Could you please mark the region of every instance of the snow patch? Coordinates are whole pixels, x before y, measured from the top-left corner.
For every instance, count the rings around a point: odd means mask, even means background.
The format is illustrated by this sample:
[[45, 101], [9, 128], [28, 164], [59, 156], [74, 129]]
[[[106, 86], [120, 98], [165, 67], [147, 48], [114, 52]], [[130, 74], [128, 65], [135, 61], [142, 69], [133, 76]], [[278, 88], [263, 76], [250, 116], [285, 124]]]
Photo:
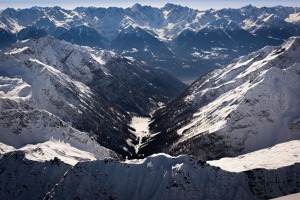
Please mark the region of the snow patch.
[[230, 158], [223, 158], [219, 160], [207, 161], [210, 165], [219, 167], [224, 170], [232, 172], [240, 172], [255, 169], [261, 168], [266, 169], [277, 169], [283, 167], [292, 165], [296, 163], [300, 163], [300, 140], [294, 140], [284, 143], [278, 144], [272, 147], [256, 151], [236, 157]]

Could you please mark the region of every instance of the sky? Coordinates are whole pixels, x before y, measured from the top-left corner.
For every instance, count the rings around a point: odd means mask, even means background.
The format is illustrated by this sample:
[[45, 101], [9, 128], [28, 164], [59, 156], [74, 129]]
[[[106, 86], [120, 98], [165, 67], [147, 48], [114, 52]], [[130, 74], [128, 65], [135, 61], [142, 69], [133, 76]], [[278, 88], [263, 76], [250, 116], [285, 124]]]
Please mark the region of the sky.
[[124, 7], [122, 8], [130, 7], [136, 3], [143, 5], [149, 5], [155, 7], [163, 7], [166, 3], [170, 3], [177, 4], [190, 7], [195, 9], [202, 10], [206, 10], [211, 8], [215, 9], [226, 8], [239, 8], [243, 6], [251, 4], [258, 7], [267, 6], [274, 6], [279, 5], [300, 7], [300, 0], [172, 0], [123, 0], [25, 0], [0, 0], [0, 10], [8, 7], [19, 8], [29, 8], [33, 6], [59, 6], [64, 8], [71, 9], [82, 6], [86, 7], [90, 6], [99, 7]]

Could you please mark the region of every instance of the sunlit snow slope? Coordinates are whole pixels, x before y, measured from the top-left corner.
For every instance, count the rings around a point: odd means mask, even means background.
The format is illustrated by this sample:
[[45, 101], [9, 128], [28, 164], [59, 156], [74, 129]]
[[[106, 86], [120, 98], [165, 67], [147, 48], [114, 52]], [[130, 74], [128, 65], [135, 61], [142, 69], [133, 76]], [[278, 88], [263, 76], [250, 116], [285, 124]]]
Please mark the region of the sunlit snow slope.
[[236, 172], [246, 171], [249, 170], [262, 168], [267, 169], [277, 169], [281, 167], [288, 166], [292, 165], [296, 163], [300, 163], [300, 140], [293, 140], [284, 143], [278, 144], [274, 146], [269, 148], [256, 151], [236, 157], [230, 158], [221, 158], [220, 160], [208, 161], [209, 165], [217, 166], [227, 171]]
[[192, 154], [201, 158], [217, 158], [237, 155], [272, 146], [278, 143], [300, 138], [300, 73], [300, 37], [292, 37], [279, 47], [266, 47], [258, 51], [238, 59], [226, 67], [215, 71], [201, 78], [193, 84], [177, 99], [164, 108], [156, 112], [154, 116], [154, 121], [150, 126], [153, 133], [160, 132], [154, 136], [140, 153], [163, 151], [176, 155], [184, 153]]

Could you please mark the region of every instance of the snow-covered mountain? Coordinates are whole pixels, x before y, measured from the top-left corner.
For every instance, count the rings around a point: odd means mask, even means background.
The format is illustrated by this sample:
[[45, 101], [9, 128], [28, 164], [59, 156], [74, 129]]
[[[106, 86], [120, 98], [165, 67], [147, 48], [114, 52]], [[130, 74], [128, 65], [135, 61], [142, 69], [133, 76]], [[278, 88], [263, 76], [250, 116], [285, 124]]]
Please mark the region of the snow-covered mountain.
[[278, 143], [300, 138], [299, 120], [300, 114], [300, 61], [299, 57], [300, 49], [300, 37], [292, 37], [280, 46], [274, 47], [268, 46], [254, 53], [241, 57], [222, 69], [216, 70], [204, 76], [190, 86], [182, 95], [162, 109], [158, 110], [154, 116], [154, 121], [150, 126], [153, 134], [140, 152], [147, 154], [161, 151], [177, 155], [185, 153], [194, 155], [203, 159], [233, 156], [272, 146]]
[[42, 161], [53, 159], [56, 157], [62, 160], [63, 162], [74, 165], [79, 161], [83, 161], [101, 159], [108, 157], [118, 158], [118, 155], [112, 151], [100, 146], [98, 142], [87, 133], [76, 130], [56, 116], [44, 110], [33, 110], [25, 111], [14, 109], [6, 109], [1, 111], [0, 116], [1, 125], [0, 129], [1, 153], [11, 152], [16, 150], [25, 152], [27, 158], [31, 160]]
[[127, 111], [146, 115], [157, 106], [158, 101], [165, 103], [168, 99], [176, 96], [185, 89], [185, 85], [165, 72], [149, 66], [144, 63], [129, 57], [123, 57], [109, 51], [103, 50], [98, 51], [90, 48], [77, 46], [48, 37], [37, 40], [31, 40], [18, 43], [10, 48], [14, 55], [18, 59], [25, 59], [33, 58], [38, 60], [57, 69], [63, 73], [68, 75], [75, 80], [81, 82], [90, 87], [97, 92], [103, 94], [120, 107]]
[[[59, 7], [20, 9], [7, 9], [0, 11], [0, 110], [0, 199], [268, 199], [299, 192], [300, 178], [300, 97], [300, 37], [291, 37], [279, 46], [267, 46], [255, 52], [252, 52], [268, 44], [279, 44], [287, 37], [299, 34], [300, 9], [289, 7], [257, 8], [250, 5], [239, 9], [228, 9], [200, 11], [178, 5], [168, 4], [161, 9], [137, 4], [130, 8], [79, 8], [68, 10]], [[201, 77], [182, 93], [186, 85], [156, 66], [162, 66], [176, 74], [197, 76], [223, 64], [236, 57], [229, 65]], [[135, 158], [140, 156], [144, 159], [124, 160], [127, 156]]]
[[[293, 193], [299, 192], [300, 176], [299, 178], [300, 170], [299, 163], [295, 163], [288, 166], [270, 170], [262, 169], [254, 169], [250, 171], [234, 172], [229, 172], [216, 167], [211, 166], [204, 161], [199, 160], [194, 157], [186, 156], [173, 157], [163, 154], [157, 154], [142, 160], [133, 160], [124, 162], [120, 162], [110, 159], [100, 160], [85, 162], [80, 162], [72, 167], [62, 162], [56, 158], [49, 161], [43, 162], [28, 160], [24, 151], [19, 150], [3, 154], [0, 160], [0, 197], [6, 199], [72, 199], [76, 198], [85, 199], [268, 199]], [[239, 167], [244, 163], [236, 163]]]
[[[128, 124], [132, 117], [126, 112], [132, 112], [145, 115], [158, 106], [161, 102], [165, 102], [180, 92], [185, 86], [179, 81], [163, 71], [145, 65], [141, 62], [130, 58], [124, 58], [106, 50], [96, 51], [90, 48], [73, 45], [48, 36], [43, 38], [27, 40], [17, 43], [4, 51], [0, 52], [0, 85], [1, 129], [5, 138], [13, 138], [13, 136], [6, 137], [3, 133], [12, 134], [18, 134], [23, 132], [37, 134], [49, 131], [43, 127], [57, 127], [46, 120], [61, 121], [65, 122], [70, 126], [85, 132], [89, 135], [94, 137], [97, 142], [104, 146], [124, 155], [136, 152], [133, 146], [136, 142], [136, 138], [132, 133]], [[23, 144], [46, 142], [38, 139]], [[57, 128], [56, 132], [64, 132], [64, 129]], [[42, 118], [44, 123], [39, 124]], [[13, 144], [5, 143], [13, 146]]]
[[0, 39], [0, 47], [4, 47], [12, 43], [17, 39], [37, 38], [49, 34], [56, 38], [63, 39], [76, 44], [85, 45], [100, 48], [110, 49], [125, 56], [130, 56], [156, 66], [163, 67], [184, 80], [185, 76], [194, 78], [204, 74], [227, 63], [233, 59], [257, 50], [266, 45], [278, 45], [290, 36], [299, 35], [300, 8], [278, 6], [269, 8], [265, 7], [259, 8], [250, 5], [237, 9], [228, 9], [200, 11], [190, 8], [172, 4], [167, 4], [161, 8], [156, 8], [137, 4], [130, 8], [110, 8], [80, 7], [73, 10], [69, 10], [58, 7], [35, 7], [28, 9], [5, 9], [0, 14], [0, 26], [3, 35]]

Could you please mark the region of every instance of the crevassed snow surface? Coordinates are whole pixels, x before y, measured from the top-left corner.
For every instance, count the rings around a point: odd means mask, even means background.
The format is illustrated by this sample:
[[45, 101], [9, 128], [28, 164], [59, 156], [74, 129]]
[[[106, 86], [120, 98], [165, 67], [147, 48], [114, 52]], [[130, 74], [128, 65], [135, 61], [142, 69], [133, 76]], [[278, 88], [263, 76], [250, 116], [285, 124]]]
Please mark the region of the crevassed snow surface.
[[219, 167], [224, 170], [232, 172], [240, 172], [259, 168], [268, 169], [277, 169], [283, 167], [292, 165], [296, 163], [300, 163], [300, 140], [295, 140], [279, 144], [272, 147], [256, 151], [236, 157], [230, 158], [221, 158], [220, 160], [206, 161], [211, 165]]

